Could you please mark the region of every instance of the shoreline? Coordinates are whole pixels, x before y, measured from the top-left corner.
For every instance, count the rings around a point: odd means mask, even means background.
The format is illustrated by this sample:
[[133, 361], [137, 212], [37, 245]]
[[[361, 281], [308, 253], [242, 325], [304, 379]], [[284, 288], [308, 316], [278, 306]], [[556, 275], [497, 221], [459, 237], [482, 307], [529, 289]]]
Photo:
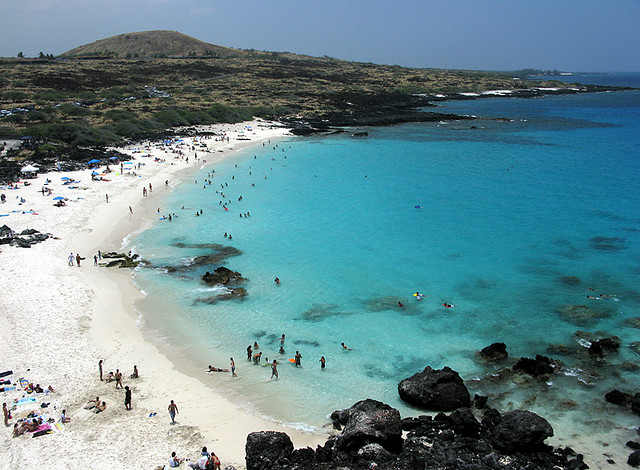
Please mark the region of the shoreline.
[[[50, 461], [53, 449], [67, 449], [65, 456], [57, 458], [58, 468], [70, 468], [78, 465], [139, 467], [165, 464], [172, 450], [194, 461], [200, 448], [205, 445], [218, 454], [224, 464], [244, 468], [246, 435], [252, 431], [271, 430], [288, 432], [297, 448], [324, 443], [326, 434], [309, 434], [283, 427], [244, 411], [197, 378], [185, 374], [151, 342], [146, 341], [138, 324], [135, 301], [144, 296], [135, 285], [130, 271], [95, 269], [90, 256], [98, 250], [120, 251], [125, 238], [150, 226], [152, 215], [138, 217], [158, 203], [157, 193], [165, 194], [195, 171], [265, 140], [288, 134], [281, 126], [271, 129], [261, 129], [248, 141], [215, 142], [214, 149], [204, 157], [208, 161], [188, 164], [181, 160], [171, 162], [173, 154], [167, 154], [166, 164], [148, 162], [142, 170], [144, 177], [109, 183], [92, 182], [78, 208], [73, 200], [67, 207], [53, 208], [51, 198], [36, 195], [45, 177], [41, 175], [30, 187], [8, 192], [8, 198], [18, 192], [43, 214], [36, 216], [21, 214], [1, 220], [17, 232], [33, 228], [61, 237], [33, 246], [29, 255], [19, 247], [2, 247], [3, 279], [2, 285], [8, 314], [0, 323], [8, 331], [26, 322], [39, 305], [46, 312], [43, 328], [28, 336], [38, 344], [50, 344], [34, 356], [29, 348], [17, 348], [5, 357], [6, 367], [15, 370], [11, 378], [28, 377], [35, 382], [52, 385], [56, 392], [45, 397], [57, 406], [52, 415], [57, 419], [63, 407], [72, 420], [63, 431], [37, 440], [11, 439], [9, 427], [3, 435], [6, 452], [3, 459], [15, 468]], [[105, 373], [118, 368], [124, 373], [124, 384], [133, 387], [133, 411], [124, 411], [122, 392], [98, 380], [97, 360], [105, 360]], [[107, 400], [107, 411], [96, 416], [82, 409], [82, 405], [97, 395]], [[179, 405], [178, 425], [172, 427], [166, 409], [171, 398]], [[87, 258], [80, 268], [67, 266], [68, 251], [79, 252]], [[136, 433], [129, 445], [138, 444], [136, 449], [113, 448], [114, 439]], [[26, 298], [25, 286], [10, 282], [28, 278], [34, 278], [27, 290], [37, 298]], [[145, 201], [140, 190], [150, 182], [158, 189]], [[215, 131], [243, 128], [247, 123], [206, 127]], [[88, 453], [77, 447], [90, 437], [97, 451]], [[64, 174], [80, 179], [88, 178], [89, 170]], [[140, 379], [128, 379], [134, 364], [140, 369]], [[52, 282], [59, 288], [49, 292], [46, 301], [42, 294]], [[106, 204], [102, 193], [117, 189]], [[74, 209], [53, 218], [40, 215]], [[47, 174], [55, 186], [60, 174]], [[172, 180], [171, 187], [163, 189], [166, 179]], [[54, 196], [64, 190], [55, 187]], [[251, 126], [263, 125], [258, 121], [252, 121]], [[151, 165], [164, 165], [149, 170]]]

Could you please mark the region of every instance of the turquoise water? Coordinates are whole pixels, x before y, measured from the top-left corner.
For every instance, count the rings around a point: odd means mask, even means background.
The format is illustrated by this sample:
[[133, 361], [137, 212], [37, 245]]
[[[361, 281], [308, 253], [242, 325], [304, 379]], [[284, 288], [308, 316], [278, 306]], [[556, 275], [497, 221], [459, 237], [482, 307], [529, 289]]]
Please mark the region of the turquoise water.
[[[214, 166], [213, 184], [203, 186], [211, 167], [174, 189], [161, 211], [179, 214], [173, 222], [162, 221], [133, 241], [134, 249], [156, 266], [181, 265], [211, 249], [191, 245], [214, 243], [233, 246], [243, 252], [223, 263], [248, 278], [246, 299], [211, 303], [201, 302], [221, 290], [203, 285], [198, 278], [214, 265], [169, 274], [163, 269], [138, 270], [135, 281], [149, 296], [140, 308], [145, 324], [157, 339], [179, 350], [183, 359], [199, 367], [211, 364], [226, 368], [231, 355], [237, 360], [239, 380], [222, 374], [205, 380], [259, 413], [290, 423], [321, 426], [329, 413], [366, 397], [382, 400], [408, 414], [416, 413], [397, 398], [398, 381], [426, 367], [451, 366], [467, 380], [473, 393], [510, 392], [493, 403], [504, 408], [526, 405], [558, 423], [582, 421], [588, 426], [583, 407], [557, 406], [567, 399], [609, 413], [602, 405], [602, 394], [615, 386], [630, 391], [639, 385], [637, 373], [620, 364], [637, 362], [638, 330], [625, 323], [626, 318], [640, 316], [640, 158], [640, 93], [636, 91], [521, 100], [500, 98], [442, 104], [443, 111], [480, 116], [480, 120], [367, 129], [369, 137], [356, 139], [347, 134], [305, 138], [287, 138], [250, 149]], [[511, 357], [545, 354], [561, 360], [565, 370], [550, 383], [516, 387], [511, 381], [498, 384], [479, 379], [497, 368], [477, 363], [474, 352], [495, 341], [506, 342]], [[590, 361], [574, 335], [577, 330], [621, 337], [621, 352], [606, 357], [611, 368]], [[279, 381], [269, 381], [270, 369], [252, 365], [246, 358], [246, 346], [257, 340], [264, 356], [281, 361]], [[597, 310], [598, 318], [578, 322], [561, 314], [562, 306], [584, 304]], [[590, 287], [617, 299], [589, 301]], [[301, 369], [286, 362], [298, 349], [303, 356]], [[277, 354], [280, 334], [286, 333], [285, 355]], [[572, 350], [560, 355], [550, 344], [565, 344]], [[577, 286], [562, 282], [563, 275], [581, 278]], [[319, 357], [327, 358], [327, 370], [320, 371]], [[419, 302], [412, 294], [418, 290], [426, 296]], [[224, 212], [220, 200], [230, 201]], [[342, 350], [342, 341], [353, 350]]]

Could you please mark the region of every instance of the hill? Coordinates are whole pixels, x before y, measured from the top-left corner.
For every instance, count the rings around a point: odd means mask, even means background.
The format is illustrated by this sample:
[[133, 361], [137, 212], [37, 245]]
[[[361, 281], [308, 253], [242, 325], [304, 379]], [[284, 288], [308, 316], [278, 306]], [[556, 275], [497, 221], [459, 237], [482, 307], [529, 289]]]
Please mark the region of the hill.
[[247, 54], [241, 50], [214, 45], [175, 31], [157, 30], [122, 34], [99, 40], [92, 43], [77, 47], [61, 54], [62, 58], [95, 56], [129, 58], [193, 57], [225, 57], [242, 56]]

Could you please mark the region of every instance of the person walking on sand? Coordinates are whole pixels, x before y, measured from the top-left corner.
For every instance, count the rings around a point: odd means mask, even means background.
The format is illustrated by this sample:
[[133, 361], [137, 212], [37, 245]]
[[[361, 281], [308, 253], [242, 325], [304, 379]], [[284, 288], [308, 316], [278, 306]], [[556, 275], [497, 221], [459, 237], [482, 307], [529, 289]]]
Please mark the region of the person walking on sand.
[[231, 369], [232, 377], [238, 377], [238, 376], [235, 372], [235, 368], [236, 368], [234, 359], [232, 358], [230, 358], [230, 365]]
[[178, 408], [176, 404], [175, 405], [174, 400], [171, 400], [169, 405], [168, 408], [169, 414], [171, 418], [172, 422], [172, 424], [175, 424], [175, 418], [176, 414], [179, 414]]
[[106, 202], [107, 204], [109, 202], [109, 198], [108, 194], [105, 194]]
[[98, 260], [97, 255], [94, 255], [94, 266], [97, 266], [98, 264]]
[[100, 381], [103, 381], [103, 360], [101, 359], [98, 364], [99, 368]]
[[115, 378], [116, 383], [115, 386], [116, 390], [117, 389], [119, 384], [120, 388], [123, 388], [122, 379], [122, 373], [118, 370], [120, 369], [116, 369]]
[[275, 376], [275, 379], [278, 379], [277, 360], [275, 359], [274, 359], [271, 365], [272, 373], [270, 379], [273, 379]]
[[77, 254], [76, 255], [76, 259], [77, 267], [80, 267], [80, 265], [82, 258], [79, 253]]
[[71, 252], [68, 258], [68, 262], [69, 266], [73, 266], [74, 264], [74, 256]]
[[124, 403], [127, 410], [131, 410], [132, 409], [131, 404], [132, 397], [132, 393], [129, 387], [130, 386], [125, 386], [125, 399]]

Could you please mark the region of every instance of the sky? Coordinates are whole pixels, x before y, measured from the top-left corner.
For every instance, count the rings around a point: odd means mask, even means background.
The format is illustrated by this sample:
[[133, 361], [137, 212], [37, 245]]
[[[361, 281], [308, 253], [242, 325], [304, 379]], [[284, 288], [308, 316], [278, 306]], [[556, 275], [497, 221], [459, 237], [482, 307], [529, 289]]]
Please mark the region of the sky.
[[483, 70], [554, 69], [577, 72], [630, 71], [640, 72], [640, 0], [388, 0], [261, 0], [0, 0], [0, 57], [14, 57], [20, 52], [31, 58], [42, 52], [56, 55], [78, 46], [118, 34], [151, 30], [174, 30], [213, 44], [236, 48], [299, 53], [315, 56], [329, 56], [347, 60], [414, 67]]

